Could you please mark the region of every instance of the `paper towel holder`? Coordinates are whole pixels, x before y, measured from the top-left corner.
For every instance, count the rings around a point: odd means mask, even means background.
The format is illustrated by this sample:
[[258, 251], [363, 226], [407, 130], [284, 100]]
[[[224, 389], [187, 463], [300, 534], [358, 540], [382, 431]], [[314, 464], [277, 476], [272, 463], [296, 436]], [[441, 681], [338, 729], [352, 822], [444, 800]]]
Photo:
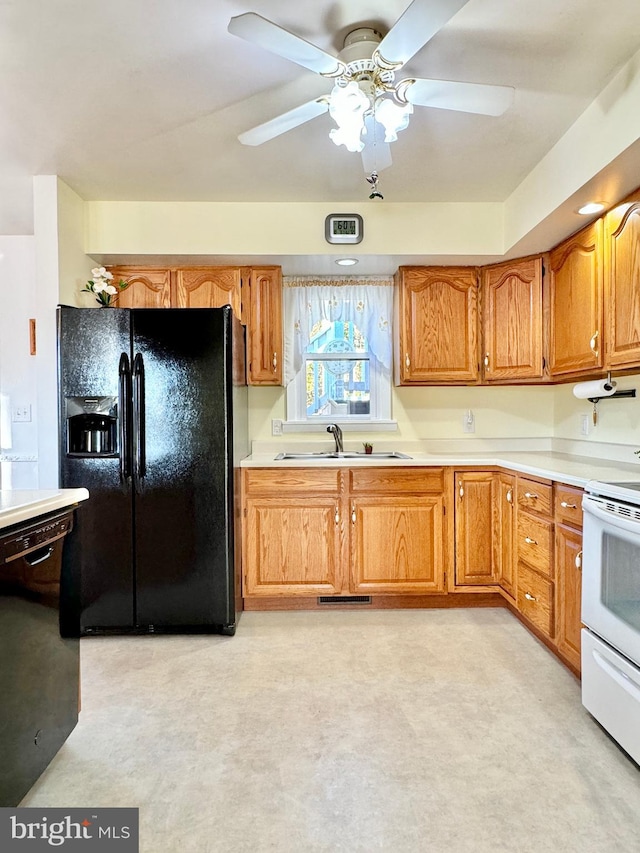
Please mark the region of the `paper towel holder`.
[[[636, 389], [626, 389], [624, 390], [617, 390], [612, 394], [601, 397], [591, 397], [587, 398], [593, 405], [593, 413], [592, 415], [593, 425], [596, 426], [598, 417], [597, 410], [597, 405], [600, 400], [618, 398], [636, 398]], [[607, 376], [607, 384], [611, 385], [611, 373], [609, 372]]]
[[[617, 390], [612, 394], [601, 397], [588, 397], [589, 401], [596, 405], [601, 399], [626, 398], [636, 398], [636, 389], [626, 389], [624, 390]], [[607, 384], [611, 384], [612, 382], [610, 371], [607, 376]]]

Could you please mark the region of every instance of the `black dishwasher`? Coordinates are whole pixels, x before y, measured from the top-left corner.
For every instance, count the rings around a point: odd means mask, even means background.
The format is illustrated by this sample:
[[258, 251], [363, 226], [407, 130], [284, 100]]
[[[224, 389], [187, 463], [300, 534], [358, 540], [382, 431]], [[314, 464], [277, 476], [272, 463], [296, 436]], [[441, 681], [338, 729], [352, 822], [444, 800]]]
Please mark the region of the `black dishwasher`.
[[59, 625], [60, 577], [64, 539], [73, 526], [73, 512], [66, 509], [0, 529], [0, 807], [16, 806], [43, 771], [77, 723], [79, 690], [79, 644], [77, 639], [61, 638]]

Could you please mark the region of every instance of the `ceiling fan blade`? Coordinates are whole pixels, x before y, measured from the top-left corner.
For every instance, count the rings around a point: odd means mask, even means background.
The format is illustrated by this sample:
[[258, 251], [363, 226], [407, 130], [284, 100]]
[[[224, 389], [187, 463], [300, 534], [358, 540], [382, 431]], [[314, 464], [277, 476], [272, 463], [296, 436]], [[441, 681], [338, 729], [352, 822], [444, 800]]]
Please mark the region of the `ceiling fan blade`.
[[417, 52], [466, 4], [469, 0], [414, 0], [412, 2], [380, 43], [377, 51], [385, 62], [392, 65], [405, 63]]
[[272, 119], [242, 133], [238, 137], [239, 141], [245, 145], [255, 146], [260, 145], [324, 113], [328, 110], [327, 98], [322, 97], [303, 104]]
[[514, 88], [506, 86], [448, 81], [429, 79], [418, 79], [411, 81], [400, 81], [398, 87], [408, 102], [415, 105], [494, 116], [502, 115], [513, 102]]
[[391, 166], [392, 164], [391, 152], [389, 143], [384, 142], [384, 132], [382, 128], [376, 126], [377, 123], [372, 115], [365, 116], [365, 125], [367, 132], [364, 138], [365, 146], [361, 153], [362, 161], [365, 173], [369, 174], [374, 171], [379, 172]]
[[230, 33], [262, 47], [267, 50], [319, 74], [332, 77], [342, 75], [346, 68], [340, 60], [296, 35], [255, 13], [250, 12], [231, 18], [228, 27]]

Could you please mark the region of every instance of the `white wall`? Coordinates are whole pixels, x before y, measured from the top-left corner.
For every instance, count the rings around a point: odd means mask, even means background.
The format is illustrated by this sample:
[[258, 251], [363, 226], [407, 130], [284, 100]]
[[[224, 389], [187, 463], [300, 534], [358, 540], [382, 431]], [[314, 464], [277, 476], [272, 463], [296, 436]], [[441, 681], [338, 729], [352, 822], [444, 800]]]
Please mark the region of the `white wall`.
[[[507, 438], [549, 438], [554, 435], [555, 423], [554, 419], [555, 389], [549, 386], [539, 387], [512, 386], [508, 387], [394, 387], [392, 393], [392, 414], [398, 425], [397, 432], [377, 435], [387, 440], [393, 437], [404, 441], [415, 440]], [[249, 389], [250, 412], [249, 431], [252, 440], [286, 442], [290, 440], [316, 442], [322, 430], [315, 433], [285, 434], [280, 440], [271, 436], [271, 420], [286, 418], [286, 394], [283, 388], [253, 388]], [[473, 411], [475, 422], [475, 434], [463, 433], [463, 418], [468, 408]], [[375, 442], [375, 435], [364, 430], [348, 434], [348, 441], [369, 439]]]
[[[0, 236], [0, 488], [38, 488], [37, 469], [37, 381], [36, 358], [30, 354], [29, 319], [35, 317], [35, 242], [33, 236]], [[15, 422], [12, 417], [18, 407], [30, 409], [32, 419], [27, 422]]]

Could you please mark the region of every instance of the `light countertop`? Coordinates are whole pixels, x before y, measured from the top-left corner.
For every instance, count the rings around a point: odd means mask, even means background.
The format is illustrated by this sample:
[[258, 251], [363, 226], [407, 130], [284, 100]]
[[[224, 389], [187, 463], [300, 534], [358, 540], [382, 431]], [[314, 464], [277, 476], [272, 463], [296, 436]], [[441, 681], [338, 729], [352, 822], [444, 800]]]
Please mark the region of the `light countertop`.
[[464, 466], [482, 467], [496, 466], [582, 488], [588, 480], [598, 480], [608, 482], [640, 482], [640, 465], [615, 461], [589, 456], [581, 456], [551, 451], [521, 451], [499, 452], [495, 451], [439, 453], [416, 452], [407, 450], [412, 459], [356, 459], [352, 458], [275, 460], [276, 452], [254, 453], [241, 462], [241, 467], [270, 467], [277, 468], [306, 467], [378, 467], [443, 466], [453, 467]]
[[89, 492], [84, 488], [76, 488], [74, 489], [44, 490], [0, 490], [0, 529], [8, 527], [76, 504], [89, 498]]

